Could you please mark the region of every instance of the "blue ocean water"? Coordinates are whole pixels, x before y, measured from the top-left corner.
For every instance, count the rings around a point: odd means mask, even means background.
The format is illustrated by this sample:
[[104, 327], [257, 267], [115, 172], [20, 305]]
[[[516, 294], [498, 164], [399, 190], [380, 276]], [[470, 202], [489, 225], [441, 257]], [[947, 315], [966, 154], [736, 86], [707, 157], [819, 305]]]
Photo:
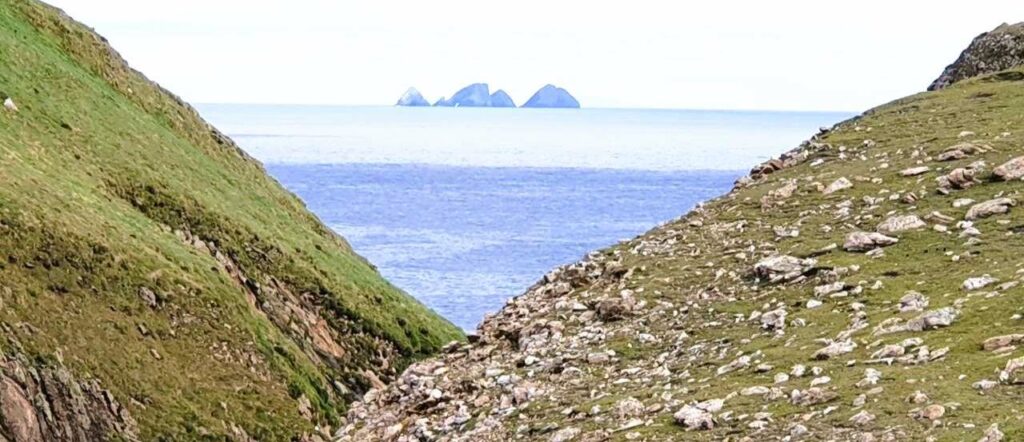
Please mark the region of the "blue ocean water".
[[464, 329], [472, 330], [487, 312], [494, 311], [553, 268], [579, 258], [588, 252], [637, 235], [660, 223], [682, 215], [699, 202], [724, 193], [751, 165], [791, 148], [822, 126], [851, 116], [844, 113], [727, 112], [711, 111], [464, 109], [230, 105], [200, 105], [200, 112], [266, 165], [271, 174], [305, 201], [310, 209], [379, 268], [385, 277]]

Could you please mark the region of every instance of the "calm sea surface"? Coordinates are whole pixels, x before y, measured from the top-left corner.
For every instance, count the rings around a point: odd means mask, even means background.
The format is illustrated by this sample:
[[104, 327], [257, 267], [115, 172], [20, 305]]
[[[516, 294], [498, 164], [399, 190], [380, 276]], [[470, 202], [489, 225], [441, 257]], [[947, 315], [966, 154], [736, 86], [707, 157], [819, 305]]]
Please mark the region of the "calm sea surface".
[[567, 110], [226, 105], [200, 105], [199, 112], [267, 166], [269, 173], [305, 200], [312, 211], [351, 242], [356, 250], [377, 265], [388, 279], [463, 328], [471, 331], [487, 312], [494, 311], [554, 267], [576, 260], [587, 252], [638, 235], [661, 222], [680, 216], [699, 202], [726, 192], [734, 180], [753, 165], [797, 145], [820, 127], [850, 117], [848, 113], [741, 112], [652, 110]]

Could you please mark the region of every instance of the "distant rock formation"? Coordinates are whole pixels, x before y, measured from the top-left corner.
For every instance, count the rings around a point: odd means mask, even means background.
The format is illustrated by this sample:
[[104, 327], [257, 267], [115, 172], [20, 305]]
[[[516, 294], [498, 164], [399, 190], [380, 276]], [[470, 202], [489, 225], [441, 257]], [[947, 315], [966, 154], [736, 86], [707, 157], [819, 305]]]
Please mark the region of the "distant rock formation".
[[[514, 100], [503, 90], [499, 89], [492, 94], [487, 83], [474, 83], [459, 90], [449, 99], [442, 97], [432, 105], [436, 107], [487, 107], [510, 108], [516, 107]], [[537, 91], [523, 107], [548, 108], [580, 108], [579, 102], [564, 89], [549, 84]], [[414, 88], [410, 88], [398, 101], [397, 106], [430, 106], [429, 102]]]
[[410, 87], [401, 97], [396, 104], [396, 106], [411, 106], [413, 107], [430, 106], [430, 104], [415, 87]]
[[991, 31], [982, 34], [975, 38], [954, 63], [945, 68], [942, 74], [928, 87], [929, 91], [942, 89], [956, 82], [972, 77], [1001, 71], [1017, 66], [1024, 65], [1024, 23], [1011, 24], [1003, 24]]
[[489, 86], [485, 83], [476, 83], [465, 87], [454, 94], [451, 99], [439, 101], [435, 106], [462, 107], [488, 107], [490, 104], [490, 97]]
[[516, 105], [510, 96], [503, 90], [499, 89], [493, 93], [490, 97], [489, 103], [490, 107], [509, 107], [513, 108], [517, 106]]
[[579, 108], [580, 104], [567, 90], [548, 84], [543, 87], [534, 94], [522, 107], [525, 108]]

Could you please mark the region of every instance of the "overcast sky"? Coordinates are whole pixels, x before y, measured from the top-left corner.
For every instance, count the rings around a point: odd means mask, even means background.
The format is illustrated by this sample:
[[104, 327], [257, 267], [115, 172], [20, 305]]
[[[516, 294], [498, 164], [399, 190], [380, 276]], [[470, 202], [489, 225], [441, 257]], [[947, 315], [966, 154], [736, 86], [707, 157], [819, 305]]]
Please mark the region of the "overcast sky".
[[493, 89], [504, 88], [519, 104], [548, 82], [567, 88], [587, 107], [635, 107], [721, 109], [841, 110], [857, 111], [924, 89], [974, 36], [1003, 22], [1024, 21], [1024, 4], [1019, 0], [980, 0], [952, 3], [930, 1], [864, 0], [858, 2], [731, 0], [696, 2], [666, 1], [525, 0], [499, 1], [291, 0], [287, 1], [213, 0], [142, 1], [136, 0], [49, 0], [106, 36], [132, 65], [191, 102], [349, 104], [391, 104], [410, 86], [416, 86], [430, 100], [449, 95], [470, 82], [488, 82]]

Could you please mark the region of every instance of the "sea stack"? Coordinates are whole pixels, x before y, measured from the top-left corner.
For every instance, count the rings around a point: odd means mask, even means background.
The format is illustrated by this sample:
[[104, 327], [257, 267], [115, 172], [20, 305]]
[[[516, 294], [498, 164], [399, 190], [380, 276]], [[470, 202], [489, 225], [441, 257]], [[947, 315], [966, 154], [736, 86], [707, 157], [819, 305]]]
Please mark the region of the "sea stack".
[[485, 83], [476, 83], [465, 87], [454, 94], [450, 100], [440, 100], [435, 106], [460, 107], [489, 107], [491, 96], [489, 90], [489, 86]]
[[430, 104], [415, 87], [410, 87], [397, 102], [395, 106], [402, 106], [417, 107], [430, 106]]
[[489, 102], [490, 107], [508, 107], [512, 108], [516, 107], [516, 105], [510, 96], [503, 90], [499, 89], [493, 93], [490, 97]]
[[579, 102], [565, 89], [549, 84], [543, 87], [534, 94], [522, 107], [525, 108], [580, 108]]

